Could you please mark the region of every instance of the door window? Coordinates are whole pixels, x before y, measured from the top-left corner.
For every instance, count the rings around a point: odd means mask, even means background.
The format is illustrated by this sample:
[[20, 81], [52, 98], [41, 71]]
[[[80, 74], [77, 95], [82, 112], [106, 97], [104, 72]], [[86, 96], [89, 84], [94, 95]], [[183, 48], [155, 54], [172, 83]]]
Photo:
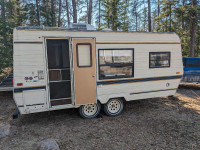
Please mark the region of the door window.
[[92, 65], [92, 57], [91, 44], [87, 43], [89, 44], [86, 43], [82, 44], [83, 43], [79, 43], [75, 46], [77, 46], [77, 63], [78, 67], [91, 67]]

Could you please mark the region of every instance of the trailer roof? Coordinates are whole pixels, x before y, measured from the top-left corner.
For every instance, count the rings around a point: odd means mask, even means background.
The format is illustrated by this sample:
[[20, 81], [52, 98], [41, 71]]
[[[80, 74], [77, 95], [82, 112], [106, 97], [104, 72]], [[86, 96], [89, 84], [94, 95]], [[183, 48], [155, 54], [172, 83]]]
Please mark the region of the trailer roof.
[[166, 34], [173, 34], [176, 32], [154, 32], [138, 31], [114, 31], [110, 30], [112, 31], [108, 30], [81, 30], [72, 28], [58, 27], [53, 27], [37, 26], [20, 26], [15, 28], [18, 30], [32, 30], [39, 31], [37, 30], [48, 31], [73, 31], [77, 32], [75, 31], [82, 32], [113, 32], [111, 33], [115, 32], [130, 33], [159, 33], [163, 34], [161, 33]]

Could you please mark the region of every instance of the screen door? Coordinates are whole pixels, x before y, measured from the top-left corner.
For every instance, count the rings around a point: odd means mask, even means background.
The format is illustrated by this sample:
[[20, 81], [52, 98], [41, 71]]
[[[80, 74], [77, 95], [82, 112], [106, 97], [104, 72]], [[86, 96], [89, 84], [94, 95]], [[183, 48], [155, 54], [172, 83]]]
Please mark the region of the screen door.
[[49, 83], [50, 102], [51, 106], [62, 105], [71, 104], [71, 88], [70, 71], [70, 67], [69, 48], [69, 41], [66, 39], [47, 39], [47, 49], [48, 63]]

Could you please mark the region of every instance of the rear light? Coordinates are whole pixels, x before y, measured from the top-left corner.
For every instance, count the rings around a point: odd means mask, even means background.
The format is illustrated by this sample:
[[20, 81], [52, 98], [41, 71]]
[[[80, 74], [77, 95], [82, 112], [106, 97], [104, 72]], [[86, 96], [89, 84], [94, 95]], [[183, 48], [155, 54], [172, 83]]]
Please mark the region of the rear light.
[[17, 83], [17, 86], [23, 86], [23, 83]]

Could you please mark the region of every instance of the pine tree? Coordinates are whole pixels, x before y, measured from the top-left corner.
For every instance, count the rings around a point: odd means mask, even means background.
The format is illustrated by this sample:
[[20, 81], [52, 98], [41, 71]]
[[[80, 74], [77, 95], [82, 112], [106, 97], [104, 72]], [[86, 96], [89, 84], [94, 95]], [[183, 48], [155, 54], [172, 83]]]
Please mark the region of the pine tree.
[[197, 0], [192, 0], [190, 10], [189, 12], [191, 17], [191, 21], [190, 32], [190, 57], [194, 57], [195, 43], [196, 38], [197, 24]]
[[12, 65], [12, 51], [13, 53], [12, 46], [12, 37], [13, 29], [17, 24], [15, 23], [17, 23], [15, 19], [16, 11], [16, 3], [12, 1], [1, 0], [0, 3], [1, 9], [0, 14], [1, 12], [0, 23], [0, 73], [2, 73], [4, 68], [13, 66]]
[[[134, 20], [132, 25], [133, 27], [132, 31], [133, 30], [138, 31], [140, 30], [139, 21], [141, 17], [141, 10], [138, 8], [140, 8], [142, 3], [138, 0], [134, 0], [131, 6], [132, 6], [131, 14], [133, 18], [133, 20]], [[144, 27], [146, 25], [145, 23]]]
[[41, 13], [42, 23], [44, 26], [52, 26], [52, 19], [53, 21], [52, 17], [53, 19], [52, 15], [53, 16], [52, 12], [51, 8], [52, 10], [52, 6], [49, 5], [51, 4], [50, 0], [42, 0], [42, 5], [40, 11], [41, 9]]
[[103, 14], [104, 25], [106, 28], [110, 28], [114, 31], [121, 30], [127, 31], [128, 29], [128, 20], [127, 11], [128, 13], [127, 7], [130, 5], [126, 2], [128, 1], [118, 0], [103, 0], [103, 8], [104, 8], [102, 12]]
[[129, 10], [129, 8], [128, 10], [130, 3], [129, 5], [129, 0], [125, 0], [121, 2], [122, 7], [121, 8], [121, 19], [120, 17], [121, 23], [121, 30], [124, 31], [128, 31], [129, 27], [129, 22], [130, 24], [128, 16]]

